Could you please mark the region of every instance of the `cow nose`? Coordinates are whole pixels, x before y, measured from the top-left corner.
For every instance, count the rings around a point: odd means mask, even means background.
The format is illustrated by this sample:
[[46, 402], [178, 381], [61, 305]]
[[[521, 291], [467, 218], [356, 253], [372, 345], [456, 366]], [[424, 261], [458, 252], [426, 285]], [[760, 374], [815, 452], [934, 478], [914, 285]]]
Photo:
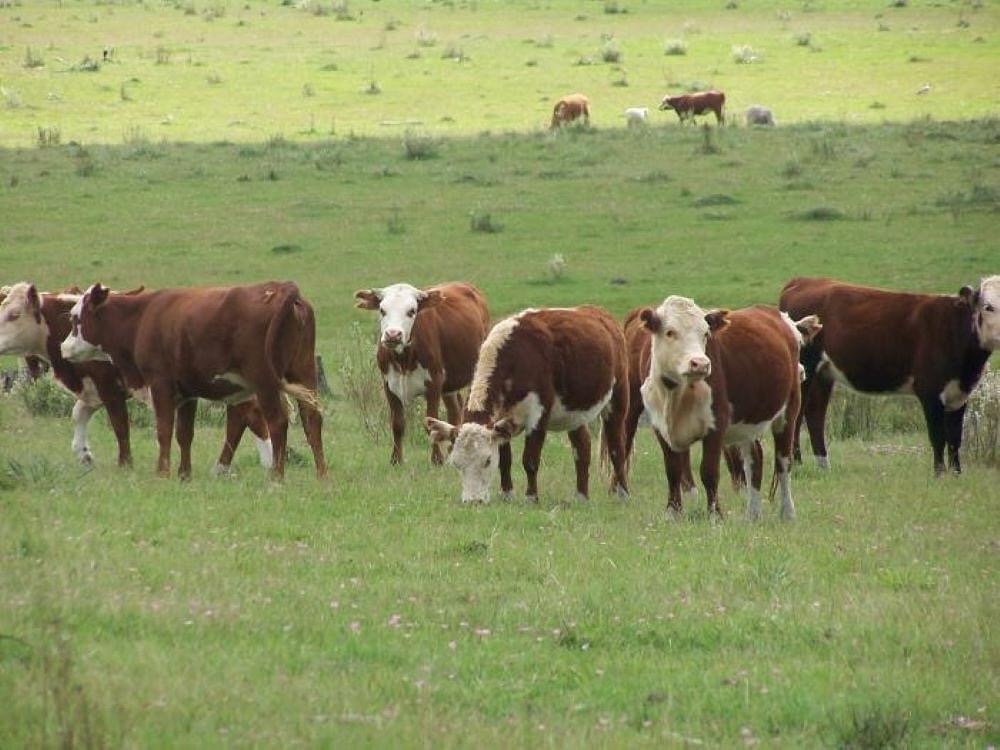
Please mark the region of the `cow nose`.
[[710, 373], [711, 369], [711, 363], [708, 357], [692, 357], [689, 362], [689, 372], [691, 375], [707, 377]]
[[402, 340], [402, 330], [394, 328], [390, 328], [385, 331], [384, 335], [384, 339], [388, 342], [397, 342]]

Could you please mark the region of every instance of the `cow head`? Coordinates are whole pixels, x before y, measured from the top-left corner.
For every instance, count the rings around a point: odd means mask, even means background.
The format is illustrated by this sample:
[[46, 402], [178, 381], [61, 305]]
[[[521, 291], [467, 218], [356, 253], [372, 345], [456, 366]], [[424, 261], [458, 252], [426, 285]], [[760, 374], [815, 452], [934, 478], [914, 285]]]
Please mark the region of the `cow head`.
[[823, 327], [818, 315], [808, 315], [797, 321], [793, 320], [786, 311], [781, 311], [780, 315], [783, 321], [788, 325], [800, 347], [807, 345], [821, 332]]
[[972, 307], [973, 311], [975, 328], [978, 336], [980, 345], [987, 350], [993, 350], [1000, 349], [1000, 275], [995, 275], [981, 280], [978, 290], [974, 290], [968, 286], [964, 286], [959, 293], [960, 301]]
[[417, 313], [440, 303], [443, 299], [442, 293], [437, 289], [425, 291], [405, 283], [401, 283], [380, 289], [358, 290], [355, 294], [357, 308], [380, 311], [380, 343], [399, 354], [409, 345], [413, 327]]
[[661, 104], [659, 108], [661, 111], [675, 109], [675, 105], [677, 97], [668, 95], [663, 97]]
[[425, 420], [425, 427], [434, 442], [450, 441], [453, 447], [447, 461], [459, 471], [461, 479], [462, 503], [479, 502], [488, 503], [490, 499], [490, 487], [497, 470], [499, 459], [499, 447], [510, 440], [516, 430], [513, 422], [509, 419], [502, 419], [491, 425], [465, 423], [458, 427], [428, 416]]
[[706, 313], [690, 299], [671, 295], [655, 310], [648, 308], [641, 311], [640, 318], [651, 335], [652, 375], [661, 378], [668, 387], [695, 382], [707, 378], [711, 373], [711, 361], [706, 352], [706, 345], [711, 334], [728, 326], [728, 310], [714, 310]]
[[12, 286], [0, 288], [0, 354], [30, 355], [31, 354], [44, 355], [46, 350], [45, 346], [48, 330], [41, 313], [42, 302], [36, 286], [27, 282], [21, 282]]
[[91, 286], [78, 300], [70, 310], [71, 331], [60, 347], [62, 356], [69, 361], [78, 362], [93, 360], [111, 360], [98, 343], [99, 320], [103, 311], [103, 305], [111, 292], [99, 283]]

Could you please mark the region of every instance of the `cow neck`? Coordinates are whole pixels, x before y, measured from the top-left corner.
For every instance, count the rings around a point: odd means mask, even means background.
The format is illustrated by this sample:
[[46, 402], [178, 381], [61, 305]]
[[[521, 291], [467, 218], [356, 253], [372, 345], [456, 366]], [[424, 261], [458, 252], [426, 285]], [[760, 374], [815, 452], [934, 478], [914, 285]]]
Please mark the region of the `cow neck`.
[[417, 355], [417, 348], [412, 337], [410, 343], [404, 348], [402, 352], [397, 352], [384, 346], [383, 347], [387, 361], [393, 368], [403, 372], [409, 372], [415, 370], [419, 363]]
[[98, 327], [105, 333], [109, 317], [114, 319], [113, 342], [108, 342], [106, 335], [91, 343], [100, 346], [104, 352], [108, 354], [124, 378], [128, 387], [134, 389], [144, 387], [146, 384], [130, 353], [135, 350], [135, 341], [142, 312], [148, 304], [149, 295], [117, 295], [111, 294], [101, 307], [103, 319]]

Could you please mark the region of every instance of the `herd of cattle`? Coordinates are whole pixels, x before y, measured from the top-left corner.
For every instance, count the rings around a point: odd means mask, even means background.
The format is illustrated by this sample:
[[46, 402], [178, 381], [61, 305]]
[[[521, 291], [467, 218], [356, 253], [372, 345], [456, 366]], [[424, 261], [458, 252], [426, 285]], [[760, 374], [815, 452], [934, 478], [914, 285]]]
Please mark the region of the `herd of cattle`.
[[[759, 517], [764, 453], [759, 439], [770, 429], [775, 442], [774, 487], [780, 488], [782, 517], [794, 517], [789, 475], [803, 418], [819, 465], [829, 467], [823, 425], [833, 386], [838, 381], [864, 393], [913, 393], [923, 406], [937, 474], [949, 467], [959, 473], [963, 421], [967, 400], [984, 373], [991, 352], [1000, 347], [1000, 274], [950, 296], [894, 292], [818, 278], [794, 278], [783, 287], [778, 306], [758, 305], [738, 310], [702, 309], [692, 299], [670, 295], [659, 305], [634, 308], [621, 324], [598, 306], [526, 309], [493, 325], [482, 293], [469, 283], [454, 282], [421, 289], [405, 283], [355, 292], [356, 306], [378, 313], [380, 329], [376, 357], [391, 415], [392, 463], [401, 462], [406, 402], [423, 395], [433, 463], [444, 462], [443, 442], [450, 447], [448, 461], [460, 471], [462, 501], [487, 501], [497, 468], [504, 497], [513, 494], [511, 438], [524, 432], [523, 462], [529, 499], [536, 500], [541, 450], [548, 431], [568, 431], [574, 454], [578, 497], [589, 496], [590, 423], [602, 419], [601, 450], [612, 470], [611, 491], [628, 498], [628, 469], [638, 425], [645, 415], [662, 449], [669, 488], [668, 509], [680, 512], [682, 491], [694, 488], [688, 450], [699, 440], [703, 445], [700, 473], [710, 512], [717, 512], [720, 463], [724, 455], [734, 482], [748, 486], [748, 516]], [[169, 474], [172, 436], [180, 447], [179, 477], [189, 478], [197, 397], [227, 404], [226, 438], [215, 470], [226, 471], [247, 427], [256, 435], [262, 462], [283, 477], [288, 422], [287, 401], [295, 400], [319, 476], [326, 474], [317, 386], [314, 312], [293, 282], [272, 282], [234, 287], [112, 291], [97, 283], [84, 292], [40, 293], [31, 282], [0, 288], [0, 353], [24, 356], [34, 368], [45, 361], [58, 381], [75, 395], [73, 449], [81, 463], [93, 462], [86, 435], [89, 418], [104, 405], [119, 445], [118, 464], [131, 464], [126, 399], [139, 394], [155, 411], [159, 474]], [[437, 419], [443, 399], [448, 421]]]
[[[682, 125], [686, 120], [694, 121], [695, 116], [712, 112], [718, 124], [725, 122], [725, 93], [714, 89], [708, 91], [663, 97], [659, 109], [675, 111]], [[577, 93], [562, 97], [555, 104], [549, 129], [555, 129], [579, 119], [588, 124], [590, 117], [590, 100], [583, 94]], [[752, 105], [744, 112], [747, 125], [775, 126], [775, 120], [770, 109], [761, 105]], [[629, 126], [646, 124], [648, 118], [648, 107], [629, 107], [623, 112]]]

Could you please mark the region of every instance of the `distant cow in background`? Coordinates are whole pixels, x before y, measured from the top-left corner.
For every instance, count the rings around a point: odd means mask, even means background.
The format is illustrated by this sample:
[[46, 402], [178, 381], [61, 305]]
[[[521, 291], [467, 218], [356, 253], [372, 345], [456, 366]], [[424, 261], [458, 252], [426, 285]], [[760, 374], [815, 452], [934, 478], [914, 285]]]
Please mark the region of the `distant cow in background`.
[[745, 116], [747, 125], [770, 126], [774, 126], [775, 124], [772, 111], [768, 108], [761, 105], [751, 105], [745, 112]]
[[[376, 357], [389, 407], [393, 442], [391, 464], [402, 463], [402, 440], [405, 428], [405, 405], [422, 394], [426, 401], [426, 416], [437, 419], [440, 400], [444, 401], [449, 421], [454, 424], [459, 423], [462, 408], [459, 391], [471, 383], [479, 351], [489, 326], [489, 314], [483, 294], [471, 284], [455, 282], [422, 289], [403, 283], [379, 289], [358, 290], [355, 294], [357, 308], [378, 311], [380, 331]], [[431, 459], [434, 464], [442, 464], [442, 455], [438, 443], [432, 443]]]
[[555, 129], [582, 117], [585, 123], [589, 124], [589, 100], [585, 95], [577, 93], [562, 97], [554, 107], [550, 128]]
[[725, 93], [716, 90], [673, 96], [668, 95], [663, 98], [659, 110], [674, 110], [682, 123], [689, 118], [693, 121], [695, 116], [711, 111], [715, 114], [717, 123], [724, 122]]
[[644, 125], [646, 124], [648, 117], [648, 108], [644, 107], [630, 107], [625, 110], [624, 114], [629, 127]]

